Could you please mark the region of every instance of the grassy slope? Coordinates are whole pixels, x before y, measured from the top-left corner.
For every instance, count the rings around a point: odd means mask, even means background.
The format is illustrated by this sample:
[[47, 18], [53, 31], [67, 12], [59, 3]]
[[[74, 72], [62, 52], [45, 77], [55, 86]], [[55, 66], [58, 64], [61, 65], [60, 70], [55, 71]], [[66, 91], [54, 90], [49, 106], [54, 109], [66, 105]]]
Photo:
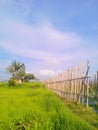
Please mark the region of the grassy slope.
[[[88, 123], [87, 123], [78, 117], [65, 106], [63, 102], [55, 95], [42, 87], [40, 87], [36, 89], [36, 86], [40, 86], [40, 84], [28, 84], [23, 86], [19, 85], [18, 86], [14, 88], [2, 87], [0, 89], [0, 130], [96, 130], [95, 127], [92, 126]], [[2, 85], [0, 85], [0, 86], [4, 86]], [[35, 89], [32, 88], [34, 87]]]
[[63, 100], [64, 102], [67, 107], [76, 115], [82, 119], [90, 124], [98, 129], [98, 114], [95, 112], [94, 111], [92, 107], [88, 107], [88, 108], [85, 106], [81, 104], [78, 104], [75, 102], [72, 103], [71, 101], [71, 103], [64, 99]]

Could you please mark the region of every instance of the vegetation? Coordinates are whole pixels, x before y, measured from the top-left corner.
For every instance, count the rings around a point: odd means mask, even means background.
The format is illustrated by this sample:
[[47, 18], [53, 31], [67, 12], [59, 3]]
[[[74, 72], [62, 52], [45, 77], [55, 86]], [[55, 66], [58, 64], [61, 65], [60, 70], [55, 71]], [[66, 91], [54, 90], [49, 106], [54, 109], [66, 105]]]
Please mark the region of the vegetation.
[[8, 85], [11, 86], [15, 86], [16, 82], [14, 78], [10, 78], [8, 82]]
[[65, 105], [65, 104], [60, 100], [61, 99], [51, 92], [45, 89], [43, 84], [39, 83], [30, 83], [16, 84], [15, 87], [8, 87], [7, 84], [1, 83], [0, 83], [0, 130], [79, 130], [96, 130], [96, 127], [89, 122], [84, 121], [83, 118], [76, 116], [72, 111], [68, 109]]
[[24, 79], [24, 81], [29, 82], [29, 81], [34, 79], [36, 77], [32, 74], [30, 73], [26, 73], [28, 74], [25, 74]]
[[[73, 102], [68, 102], [67, 100], [63, 99], [64, 102], [67, 107], [76, 115], [82, 119], [86, 122], [87, 122], [92, 125], [98, 129], [98, 114], [96, 114], [96, 111], [95, 113], [92, 107], [88, 107], [88, 108], [85, 106], [81, 104], [77, 104], [76, 102], [71, 103]], [[97, 109], [98, 109], [98, 108], [96, 105]]]
[[9, 65], [10, 66], [5, 69], [8, 71], [11, 75], [12, 73], [12, 77], [16, 79], [17, 78], [24, 77], [25, 73], [25, 65], [22, 63], [15, 61], [14, 61]]
[[20, 80], [25, 82], [29, 82], [29, 81], [34, 79], [35, 78], [34, 74], [30, 73], [26, 73], [25, 70], [25, 65], [22, 63], [15, 61], [14, 61], [6, 68], [7, 72], [10, 72], [8, 73], [12, 74], [12, 76], [9, 80], [9, 86], [15, 86], [15, 84], [16, 80]]

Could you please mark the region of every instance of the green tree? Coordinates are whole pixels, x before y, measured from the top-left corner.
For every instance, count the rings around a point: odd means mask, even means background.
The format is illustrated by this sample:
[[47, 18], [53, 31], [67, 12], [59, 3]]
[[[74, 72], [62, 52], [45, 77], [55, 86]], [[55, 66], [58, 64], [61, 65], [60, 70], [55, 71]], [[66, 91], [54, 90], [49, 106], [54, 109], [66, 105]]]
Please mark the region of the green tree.
[[24, 81], [28, 81], [28, 82], [33, 79], [35, 79], [35, 78], [34, 74], [30, 73], [26, 73], [28, 74], [25, 74], [24, 79]]
[[7, 72], [10, 72], [8, 73], [12, 74], [12, 76], [14, 79], [21, 78], [25, 76], [25, 65], [22, 63], [15, 61], [14, 61], [6, 68]]

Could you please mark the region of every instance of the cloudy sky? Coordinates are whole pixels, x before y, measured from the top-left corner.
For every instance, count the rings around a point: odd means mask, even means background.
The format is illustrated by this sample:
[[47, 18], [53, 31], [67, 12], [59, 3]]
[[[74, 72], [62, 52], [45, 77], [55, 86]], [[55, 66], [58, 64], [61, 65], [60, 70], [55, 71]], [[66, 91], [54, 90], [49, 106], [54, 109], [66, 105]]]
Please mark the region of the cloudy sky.
[[5, 68], [14, 60], [24, 63], [26, 66], [26, 71], [34, 73], [38, 77], [42, 79], [47, 78], [57, 73], [65, 70], [69, 67], [76, 65], [84, 61], [90, 60], [91, 66], [91, 71], [95, 73], [98, 68], [98, 0], [0, 0], [0, 80], [5, 80], [10, 76], [6, 73]]

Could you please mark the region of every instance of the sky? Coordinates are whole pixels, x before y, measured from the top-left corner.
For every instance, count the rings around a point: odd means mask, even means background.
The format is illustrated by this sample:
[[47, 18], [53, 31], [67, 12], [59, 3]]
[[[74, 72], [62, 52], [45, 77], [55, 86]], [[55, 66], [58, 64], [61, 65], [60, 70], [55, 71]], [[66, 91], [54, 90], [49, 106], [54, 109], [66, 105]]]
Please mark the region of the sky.
[[47, 79], [59, 72], [62, 72], [71, 67], [81, 63], [82, 62], [86, 63], [88, 59], [91, 65], [90, 69], [91, 73], [95, 73], [98, 69], [98, 0], [0, 0], [0, 81], [9, 79], [9, 75], [6, 71], [6, 67], [8, 67], [11, 62], [15, 60], [25, 64], [27, 73], [33, 73], [34, 75], [42, 80]]

